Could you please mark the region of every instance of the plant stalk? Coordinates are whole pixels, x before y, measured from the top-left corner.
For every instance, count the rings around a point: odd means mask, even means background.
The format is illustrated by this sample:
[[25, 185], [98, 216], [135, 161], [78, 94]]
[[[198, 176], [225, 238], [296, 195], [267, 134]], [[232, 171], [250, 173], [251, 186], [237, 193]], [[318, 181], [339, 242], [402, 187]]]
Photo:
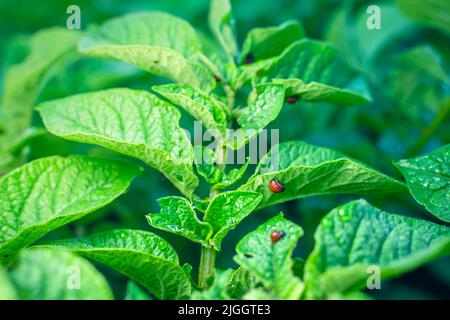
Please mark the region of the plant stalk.
[[[198, 285], [199, 289], [205, 289], [209, 287], [208, 280], [210, 277], [214, 276], [215, 270], [215, 266], [216, 252], [214, 248], [205, 246], [202, 246], [201, 251], [199, 270]], [[219, 168], [224, 173], [226, 165], [226, 160], [227, 148], [224, 142], [222, 140], [216, 148], [216, 162]], [[227, 97], [227, 105], [230, 110], [232, 110], [234, 105], [235, 99], [235, 93], [233, 89], [226, 83], [224, 87]], [[211, 187], [210, 196], [211, 200], [222, 191]]]
[[[216, 253], [214, 249], [210, 247], [202, 246], [201, 251], [199, 270], [198, 285], [199, 289], [205, 289], [209, 287], [207, 279], [214, 275], [215, 269], [215, 261]], [[220, 193], [220, 191], [215, 189], [211, 189], [210, 195], [210, 199], [213, 199], [216, 195]]]
[[[205, 289], [209, 287], [208, 280], [211, 276], [214, 276], [215, 270], [215, 263], [216, 251], [212, 247], [202, 246], [201, 253], [199, 269], [198, 285], [200, 289]], [[216, 161], [220, 170], [225, 171], [226, 151], [226, 147], [223, 145], [219, 145], [216, 150]], [[210, 192], [210, 199], [212, 199], [222, 191], [220, 190], [212, 188]]]
[[214, 275], [215, 269], [215, 261], [216, 253], [213, 248], [209, 247], [202, 246], [199, 270], [199, 274], [198, 285], [200, 289], [204, 289], [209, 286], [207, 281], [210, 277]]

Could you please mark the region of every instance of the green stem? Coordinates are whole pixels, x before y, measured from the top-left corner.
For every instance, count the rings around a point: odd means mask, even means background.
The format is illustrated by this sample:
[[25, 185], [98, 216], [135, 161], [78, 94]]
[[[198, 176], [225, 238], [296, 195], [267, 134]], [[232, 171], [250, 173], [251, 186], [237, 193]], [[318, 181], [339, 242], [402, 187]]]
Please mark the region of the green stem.
[[[200, 289], [205, 289], [209, 287], [207, 280], [212, 276], [214, 276], [215, 270], [215, 263], [216, 251], [210, 247], [202, 246], [201, 253], [199, 270], [198, 285]], [[217, 162], [219, 163], [219, 168], [223, 171], [225, 170], [226, 152], [226, 148], [223, 144], [217, 148], [216, 153]], [[210, 194], [210, 199], [212, 199], [221, 192], [221, 190], [211, 189]]]
[[215, 259], [216, 253], [214, 249], [209, 247], [202, 246], [201, 253], [199, 272], [199, 274], [198, 285], [200, 289], [204, 289], [208, 287], [208, 283], [207, 282], [208, 278], [209, 278], [214, 275], [215, 269]]
[[[198, 285], [199, 289], [205, 289], [209, 287], [208, 283], [208, 279], [212, 276], [214, 276], [215, 270], [215, 265], [216, 251], [212, 247], [202, 246], [201, 251], [199, 270]], [[216, 162], [221, 171], [225, 171], [226, 162], [226, 158], [227, 148], [223, 141], [216, 149]], [[230, 110], [232, 110], [234, 106], [235, 100], [235, 93], [233, 89], [226, 83], [224, 87], [227, 97], [227, 105]], [[211, 200], [223, 190], [221, 190], [211, 188], [210, 195]]]
[[224, 83], [223, 86], [225, 92], [227, 97], [227, 102], [228, 102], [227, 106], [230, 111], [232, 110], [234, 105], [235, 99], [235, 93], [234, 91], [228, 84]]

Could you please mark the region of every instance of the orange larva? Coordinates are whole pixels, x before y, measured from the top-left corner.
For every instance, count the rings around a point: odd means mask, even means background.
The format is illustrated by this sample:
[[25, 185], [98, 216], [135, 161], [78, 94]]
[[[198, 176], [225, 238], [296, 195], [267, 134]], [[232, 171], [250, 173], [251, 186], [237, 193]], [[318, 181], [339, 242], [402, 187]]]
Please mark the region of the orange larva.
[[283, 192], [285, 188], [283, 184], [277, 179], [273, 179], [275, 180], [271, 180], [269, 184], [269, 187], [272, 192], [277, 193]]
[[287, 97], [286, 102], [289, 104], [294, 104], [296, 103], [298, 99], [298, 95], [294, 95]]
[[282, 239], [285, 235], [285, 232], [281, 231], [273, 231], [270, 236], [270, 238], [273, 244], [274, 243], [275, 243]]

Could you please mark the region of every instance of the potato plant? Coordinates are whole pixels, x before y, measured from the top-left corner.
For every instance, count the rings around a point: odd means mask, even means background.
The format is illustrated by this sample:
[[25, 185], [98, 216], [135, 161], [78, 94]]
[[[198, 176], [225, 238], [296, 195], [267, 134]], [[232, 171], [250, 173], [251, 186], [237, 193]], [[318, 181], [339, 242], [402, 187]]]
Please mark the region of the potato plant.
[[[357, 109], [368, 104], [377, 106], [375, 76], [367, 72], [375, 53], [366, 54], [363, 62], [344, 48], [345, 26], [336, 17], [325, 40], [311, 39], [298, 21], [290, 20], [277, 26], [259, 27], [249, 31], [242, 42], [238, 41], [231, 5], [227, 0], [212, 0], [209, 13], [209, 21], [212, 37], [196, 30], [185, 20], [161, 11], [135, 12], [116, 17], [82, 31], [56, 27], [40, 30], [31, 37], [29, 54], [21, 62], [10, 67], [5, 75], [1, 110], [0, 161], [0, 299], [117, 299], [102, 271], [105, 264], [128, 279], [126, 299], [367, 299], [365, 289], [378, 286], [381, 280], [397, 277], [448, 255], [450, 250], [450, 148], [447, 131], [432, 149], [422, 153], [429, 139], [447, 125], [449, 76], [432, 58], [433, 53], [425, 47], [410, 49], [400, 55], [403, 64], [413, 64], [414, 73], [386, 84], [395, 91], [398, 84], [422, 72], [438, 85], [428, 91], [438, 103], [431, 125], [403, 157], [397, 157], [387, 172], [344, 152], [299, 140], [282, 141], [260, 159], [256, 166], [249, 165], [250, 159], [238, 166], [231, 166], [225, 161], [230, 154], [247, 146], [259, 134], [275, 123], [285, 109], [300, 109], [305, 105], [313, 106], [314, 117], [321, 117], [323, 105], [337, 106], [340, 110]], [[132, 183], [149, 169], [159, 171], [178, 191], [172, 195], [162, 195], [157, 201], [159, 210], [151, 210], [147, 200], [136, 198], [148, 211], [138, 213], [149, 227], [141, 231], [126, 225], [76, 237], [47, 238], [48, 233], [114, 204], [128, 192], [133, 193]], [[154, 75], [144, 88], [116, 87], [113, 82], [98, 90], [81, 90], [56, 99], [41, 99], [40, 93], [49, 80], [83, 59], [95, 59], [96, 63], [122, 62], [117, 77], [124, 78], [128, 72]], [[222, 253], [224, 240], [245, 218], [266, 208], [310, 197], [324, 199], [334, 195], [344, 195], [348, 200], [328, 209], [315, 230], [303, 229], [296, 219], [287, 219], [288, 211], [274, 214], [239, 240], [234, 253], [234, 268], [218, 268], [215, 258]], [[30, 143], [43, 135], [69, 141], [74, 150], [98, 146], [96, 154], [51, 155], [32, 159], [28, 156]], [[213, 134], [214, 148], [193, 144], [179, 122], [184, 119], [195, 119]], [[174, 234], [195, 243], [201, 255], [191, 254], [189, 263], [182, 263], [174, 247], [164, 238], [166, 234]], [[300, 257], [295, 250], [302, 242], [303, 233], [314, 233], [314, 248], [309, 255]], [[402, 205], [409, 196], [417, 202], [423, 218], [411, 217], [405, 214], [411, 207]], [[445, 33], [449, 31], [448, 23], [438, 19], [424, 23]], [[420, 24], [428, 17], [406, 6], [405, 13]], [[411, 91], [410, 96], [401, 94], [402, 106], [418, 101]], [[84, 81], [102, 76], [101, 71], [84, 73]], [[230, 128], [243, 134], [243, 139], [229, 139]], [[389, 206], [371, 197], [400, 202]], [[149, 182], [145, 188], [158, 193], [158, 187]], [[407, 1], [398, 1], [402, 9]], [[412, 89], [420, 94], [421, 86]]]

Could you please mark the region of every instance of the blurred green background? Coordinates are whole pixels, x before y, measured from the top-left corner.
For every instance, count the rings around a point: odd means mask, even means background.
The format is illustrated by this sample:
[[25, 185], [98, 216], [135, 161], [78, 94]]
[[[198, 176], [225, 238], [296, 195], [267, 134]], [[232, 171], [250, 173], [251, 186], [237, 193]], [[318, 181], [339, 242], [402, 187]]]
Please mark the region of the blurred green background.
[[[363, 161], [399, 179], [400, 175], [392, 165], [392, 160], [422, 154], [450, 142], [450, 124], [447, 113], [438, 129], [433, 127], [433, 122], [449, 102], [449, 33], [416, 19], [409, 19], [395, 1], [279, 0], [232, 1], [240, 44], [251, 28], [276, 25], [290, 19], [301, 21], [308, 37], [330, 41], [343, 52], [349, 64], [363, 73], [369, 83], [374, 101], [368, 105], [346, 108], [322, 104], [309, 104], [285, 105], [280, 117], [270, 127], [280, 129], [280, 141], [298, 139], [319, 145], [334, 148]], [[82, 1], [50, 0], [34, 1], [12, 1], [0, 0], [1, 61], [0, 70], [1, 95], [5, 70], [25, 57], [29, 49], [29, 36], [40, 29], [53, 26], [66, 26], [66, 8], [74, 3], [81, 8], [82, 30], [91, 24], [98, 24], [112, 17], [135, 11], [156, 10], [168, 12], [186, 19], [197, 29], [209, 34], [206, 17], [210, 3], [206, 0], [146, 0], [124, 1], [112, 0]], [[158, 210], [156, 198], [178, 193], [164, 177], [155, 170], [147, 169], [144, 175], [135, 181], [130, 191], [108, 207], [82, 220], [53, 232], [43, 240], [83, 235], [115, 228], [135, 228], [150, 230], [143, 215]], [[51, 79], [39, 95], [39, 102], [77, 93], [122, 86], [147, 89], [153, 84], [165, 81], [121, 63], [87, 58], [77, 60]], [[350, 196], [327, 196], [293, 201], [254, 213], [226, 238], [217, 262], [219, 268], [236, 267], [232, 260], [235, 245], [242, 236], [279, 211], [303, 227], [305, 235], [299, 242], [296, 255], [305, 258], [312, 249], [314, 231], [322, 216], [339, 204], [351, 200]], [[382, 290], [367, 292], [372, 296], [384, 299], [450, 299], [450, 258], [445, 258], [394, 280], [383, 282]], [[33, 139], [26, 160], [57, 154], [97, 154], [121, 157], [100, 148], [63, 141], [49, 134]], [[382, 197], [366, 197], [371, 203], [387, 211], [437, 221], [409, 196], [392, 195]], [[179, 253], [181, 261], [197, 265], [200, 251], [197, 246], [179, 237], [165, 233], [161, 235], [172, 243]], [[364, 26], [367, 16], [366, 9], [369, 4], [378, 4], [381, 8], [382, 30], [369, 30]], [[118, 298], [123, 298], [126, 279], [108, 268], [96, 265], [108, 278]], [[193, 119], [184, 113], [181, 125], [191, 130]], [[40, 125], [40, 120], [36, 115], [33, 120], [35, 125]]]

